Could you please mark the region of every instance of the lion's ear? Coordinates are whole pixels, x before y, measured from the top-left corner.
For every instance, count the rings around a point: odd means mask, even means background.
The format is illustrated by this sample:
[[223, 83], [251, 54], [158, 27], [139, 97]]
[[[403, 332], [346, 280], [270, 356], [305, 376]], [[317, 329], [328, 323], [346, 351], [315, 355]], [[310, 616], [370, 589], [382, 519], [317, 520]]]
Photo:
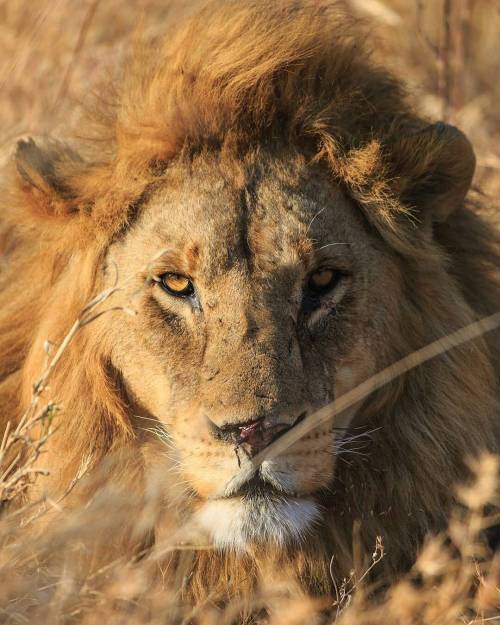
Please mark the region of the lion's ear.
[[392, 154], [399, 172], [400, 196], [403, 202], [422, 211], [425, 222], [444, 222], [452, 212], [461, 205], [471, 184], [475, 168], [475, 155], [471, 144], [465, 135], [453, 126], [441, 122], [427, 127], [418, 132], [399, 139], [392, 147]]
[[18, 186], [25, 196], [31, 206], [37, 213], [62, 215], [74, 210], [74, 196], [70, 183], [71, 178], [78, 170], [82, 168], [83, 162], [79, 155], [66, 145], [56, 140], [44, 140], [38, 144], [31, 138], [17, 142], [14, 161], [18, 176]]

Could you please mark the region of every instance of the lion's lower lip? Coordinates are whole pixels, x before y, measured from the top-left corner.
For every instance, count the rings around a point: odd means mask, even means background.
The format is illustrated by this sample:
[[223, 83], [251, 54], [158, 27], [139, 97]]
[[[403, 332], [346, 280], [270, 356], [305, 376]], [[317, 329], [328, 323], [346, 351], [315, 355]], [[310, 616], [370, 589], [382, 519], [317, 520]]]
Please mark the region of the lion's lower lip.
[[243, 484], [238, 490], [224, 499], [252, 499], [269, 496], [276, 495], [283, 497], [295, 497], [300, 496], [296, 492], [280, 490], [262, 479], [260, 475], [255, 474], [252, 478]]

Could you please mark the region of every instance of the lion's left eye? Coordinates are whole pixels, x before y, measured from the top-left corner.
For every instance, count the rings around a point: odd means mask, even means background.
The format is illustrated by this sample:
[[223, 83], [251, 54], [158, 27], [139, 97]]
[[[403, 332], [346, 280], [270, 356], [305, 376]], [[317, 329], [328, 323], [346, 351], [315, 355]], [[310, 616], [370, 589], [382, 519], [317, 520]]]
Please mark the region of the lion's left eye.
[[194, 292], [194, 287], [192, 282], [186, 277], [180, 274], [172, 273], [166, 273], [158, 277], [162, 288], [170, 294], [180, 297], [186, 297], [192, 295]]
[[340, 272], [335, 271], [331, 269], [320, 269], [310, 275], [307, 285], [309, 291], [317, 296], [329, 292], [337, 283], [341, 276]]

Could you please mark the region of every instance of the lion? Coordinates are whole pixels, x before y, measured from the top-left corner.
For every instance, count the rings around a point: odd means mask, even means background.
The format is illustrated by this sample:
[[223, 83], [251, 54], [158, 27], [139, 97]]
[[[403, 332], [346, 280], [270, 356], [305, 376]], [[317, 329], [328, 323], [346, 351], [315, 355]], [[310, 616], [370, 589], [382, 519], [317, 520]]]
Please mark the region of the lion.
[[107, 310], [81, 327], [67, 347], [44, 393], [62, 407], [40, 462], [51, 474], [34, 482], [29, 499], [61, 498], [61, 507], [76, 507], [93, 496], [100, 485], [91, 478], [104, 468], [106, 480], [141, 498], [153, 481], [163, 510], [147, 533], [150, 547], [163, 535], [192, 523], [209, 538], [212, 551], [193, 551], [183, 592], [196, 596], [219, 591], [224, 597], [289, 570], [298, 587], [315, 594], [334, 595], [329, 562], [340, 579], [371, 554], [379, 536], [387, 553], [375, 573], [389, 582], [410, 568], [426, 534], [442, 530], [455, 499], [454, 484], [468, 477], [467, 460], [484, 452], [499, 452], [498, 337], [493, 332], [461, 345], [405, 373], [356, 404], [348, 421], [333, 420], [314, 427], [276, 457], [263, 461], [244, 481], [233, 480], [257, 455], [318, 410], [404, 356], [500, 309], [498, 234], [485, 212], [466, 199], [475, 169], [474, 150], [465, 135], [450, 124], [428, 122], [414, 111], [400, 82], [372, 59], [363, 30], [335, 2], [306, 0], [211, 0], [179, 23], [159, 48], [138, 45], [111, 107], [99, 113], [96, 137], [76, 148], [55, 139], [19, 141], [2, 196], [2, 238], [0, 384], [3, 423], [21, 417], [31, 399], [33, 386], [44, 366], [46, 340], [58, 345], [89, 301], [105, 292]]

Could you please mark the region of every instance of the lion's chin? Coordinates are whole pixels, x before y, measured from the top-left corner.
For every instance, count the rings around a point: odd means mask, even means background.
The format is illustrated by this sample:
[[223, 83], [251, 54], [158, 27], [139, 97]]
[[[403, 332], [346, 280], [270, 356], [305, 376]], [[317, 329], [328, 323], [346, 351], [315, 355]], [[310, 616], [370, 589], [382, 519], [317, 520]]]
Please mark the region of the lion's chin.
[[269, 494], [258, 493], [250, 497], [246, 496], [221, 499], [206, 502], [198, 512], [197, 520], [202, 529], [209, 534], [213, 544], [220, 549], [244, 552], [249, 547], [271, 545], [280, 546], [302, 542], [321, 517], [320, 509], [317, 503], [309, 498], [290, 497], [273, 493]]

